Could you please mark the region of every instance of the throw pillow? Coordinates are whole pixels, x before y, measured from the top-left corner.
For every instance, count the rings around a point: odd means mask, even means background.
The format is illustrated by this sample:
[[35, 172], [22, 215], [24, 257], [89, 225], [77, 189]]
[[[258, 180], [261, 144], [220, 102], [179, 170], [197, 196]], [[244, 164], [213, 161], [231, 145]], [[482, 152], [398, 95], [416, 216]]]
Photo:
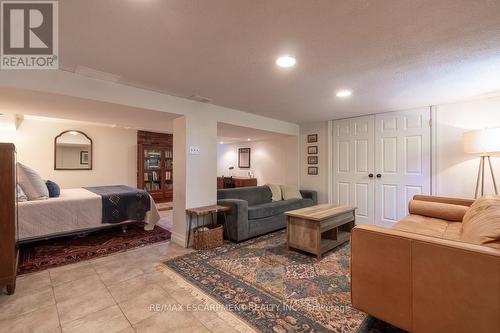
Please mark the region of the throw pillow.
[[272, 201], [274, 202], [283, 200], [282, 195], [281, 189], [280, 185], [274, 184], [270, 184], [266, 185], [268, 186], [272, 193]]
[[302, 199], [302, 196], [300, 192], [296, 186], [282, 185], [280, 185], [282, 194], [283, 200], [296, 199]]
[[42, 178], [37, 172], [32, 169], [21, 163], [17, 163], [18, 178], [18, 182], [24, 192], [29, 200], [37, 200], [48, 199], [49, 193], [45, 182]]
[[18, 202], [23, 202], [28, 201], [28, 199], [26, 195], [19, 184], [17, 184], [17, 198]]
[[474, 202], [465, 215], [462, 223], [463, 227], [462, 236], [462, 240], [468, 242], [500, 249], [500, 196], [495, 196], [489, 195], [480, 198]]
[[52, 198], [59, 197], [60, 195], [60, 188], [58, 184], [50, 180], [47, 180], [46, 183], [47, 189], [48, 187], [49, 197]]

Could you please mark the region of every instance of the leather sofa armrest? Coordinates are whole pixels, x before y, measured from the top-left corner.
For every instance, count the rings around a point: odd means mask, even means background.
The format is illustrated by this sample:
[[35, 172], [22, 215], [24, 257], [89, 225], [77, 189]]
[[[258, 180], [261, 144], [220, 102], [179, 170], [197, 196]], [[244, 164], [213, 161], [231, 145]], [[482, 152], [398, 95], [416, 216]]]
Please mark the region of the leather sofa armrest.
[[456, 198], [446, 197], [433, 196], [423, 195], [414, 195], [413, 200], [432, 202], [441, 203], [451, 204], [465, 206], [469, 207], [473, 204], [475, 200], [469, 199]]
[[218, 205], [230, 207], [231, 209], [227, 214], [227, 222], [226, 229], [228, 238], [233, 241], [239, 241], [248, 238], [248, 202], [244, 200], [236, 199], [221, 199], [217, 201]]
[[317, 191], [311, 190], [300, 190], [300, 192], [303, 198], [305, 198], [312, 199], [314, 204], [315, 205], [316, 205], [318, 201], [317, 198]]
[[421, 235], [372, 226], [358, 226], [353, 229], [351, 239], [351, 262], [352, 304], [356, 308], [405, 330], [413, 332], [488, 332], [500, 330], [498, 315], [500, 311], [500, 251], [483, 246]]

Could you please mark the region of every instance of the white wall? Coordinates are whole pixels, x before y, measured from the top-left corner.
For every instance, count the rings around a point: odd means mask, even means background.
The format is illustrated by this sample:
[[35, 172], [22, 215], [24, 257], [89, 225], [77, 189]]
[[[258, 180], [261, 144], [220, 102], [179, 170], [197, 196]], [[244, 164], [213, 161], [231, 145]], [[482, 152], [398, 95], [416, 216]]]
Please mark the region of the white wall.
[[[479, 161], [479, 156], [463, 153], [463, 133], [470, 130], [492, 127], [500, 127], [500, 97], [492, 97], [473, 101], [435, 106], [433, 135], [432, 142], [434, 151], [433, 186], [433, 195], [474, 198], [475, 185]], [[327, 155], [328, 145], [328, 122], [323, 122], [301, 125], [301, 160], [300, 164], [301, 188], [314, 190], [318, 191], [319, 202], [328, 202], [328, 159]], [[317, 134], [319, 141], [319, 176], [313, 176], [307, 175], [307, 144], [306, 140], [307, 134]], [[498, 184], [500, 185], [500, 154], [492, 155], [492, 160]], [[486, 172], [486, 193], [493, 193], [493, 188], [488, 168]]]
[[[137, 183], [136, 175], [137, 169], [137, 131], [84, 124], [68, 123], [29, 119], [25, 119], [18, 128], [16, 134], [16, 145], [18, 161], [27, 165], [39, 172], [43, 178], [55, 181], [63, 188], [71, 188], [87, 186], [110, 185], [116, 185], [121, 184], [136, 187]], [[93, 140], [93, 170], [54, 170], [54, 137], [66, 130], [79, 130], [87, 134]]]
[[[229, 166], [231, 165], [235, 167], [231, 175], [242, 177], [248, 177], [248, 171], [252, 171], [259, 185], [272, 184], [279, 184], [298, 185], [299, 178], [298, 169], [298, 146], [297, 137], [289, 136], [290, 137], [277, 138], [270, 140], [229, 144], [217, 144], [217, 176], [230, 176]], [[251, 148], [251, 169], [238, 169], [238, 148]]]
[[[470, 130], [486, 128], [500, 127], [500, 96], [491, 98], [454, 104], [440, 105], [436, 107], [436, 159], [436, 195], [473, 198], [479, 162], [479, 156], [463, 153], [463, 133]], [[500, 155], [493, 155], [492, 160], [497, 180], [500, 181]], [[493, 193], [491, 178], [489, 178], [489, 169], [487, 169], [486, 177], [487, 193]]]
[[[300, 125], [300, 179], [301, 189], [314, 190], [318, 191], [318, 203], [328, 203], [328, 161], [329, 157], [328, 146], [328, 122], [318, 122]], [[318, 175], [308, 175], [307, 152], [307, 146], [318, 145]], [[307, 143], [307, 134], [318, 134], [318, 143]]]

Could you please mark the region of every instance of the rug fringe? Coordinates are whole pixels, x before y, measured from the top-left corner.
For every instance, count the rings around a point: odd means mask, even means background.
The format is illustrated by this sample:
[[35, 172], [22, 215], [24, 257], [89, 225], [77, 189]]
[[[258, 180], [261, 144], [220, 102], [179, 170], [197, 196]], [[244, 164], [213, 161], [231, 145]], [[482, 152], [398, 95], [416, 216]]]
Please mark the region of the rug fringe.
[[[189, 282], [180, 275], [174, 271], [163, 264], [159, 264], [156, 268], [165, 274], [184, 290], [188, 292], [194, 297], [199, 300], [204, 302], [210, 306], [218, 306], [223, 307], [223, 304], [222, 304], [196, 286]], [[241, 333], [257, 333], [257, 331], [247, 323], [234, 314], [229, 311], [224, 309], [224, 310], [215, 312], [218, 316], [226, 322], [232, 327]]]

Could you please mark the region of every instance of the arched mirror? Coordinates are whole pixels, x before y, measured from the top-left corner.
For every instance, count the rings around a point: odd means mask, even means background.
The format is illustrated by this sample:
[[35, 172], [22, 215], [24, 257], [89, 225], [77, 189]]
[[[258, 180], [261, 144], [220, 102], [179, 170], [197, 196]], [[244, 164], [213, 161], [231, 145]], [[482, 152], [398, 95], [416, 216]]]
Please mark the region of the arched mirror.
[[67, 130], [55, 137], [55, 157], [54, 170], [92, 170], [92, 140], [83, 132], [75, 130]]

